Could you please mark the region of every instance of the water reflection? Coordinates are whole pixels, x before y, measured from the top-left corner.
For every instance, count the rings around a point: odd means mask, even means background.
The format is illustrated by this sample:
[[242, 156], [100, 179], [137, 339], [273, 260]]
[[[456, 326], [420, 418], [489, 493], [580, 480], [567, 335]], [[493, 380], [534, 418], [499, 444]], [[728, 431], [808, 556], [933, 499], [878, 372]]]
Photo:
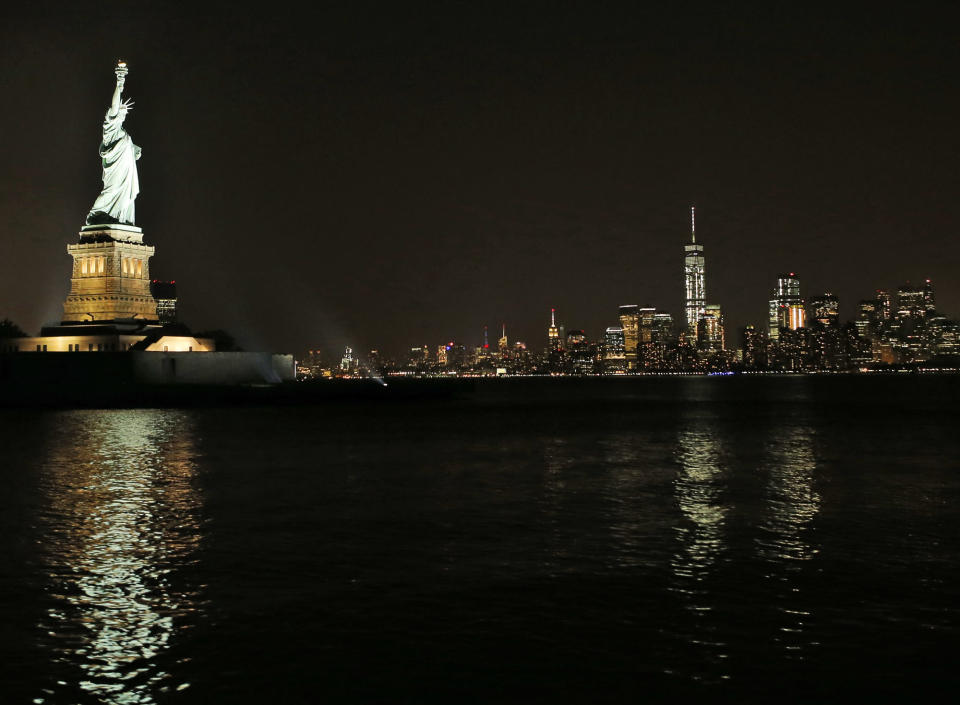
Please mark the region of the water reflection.
[[[729, 510], [724, 498], [726, 491], [722, 458], [724, 453], [719, 430], [708, 420], [692, 421], [679, 432], [677, 443], [678, 471], [673, 483], [674, 495], [683, 518], [676, 526], [677, 546], [671, 561], [671, 567], [674, 578], [673, 591], [681, 595], [684, 607], [692, 617], [691, 633], [684, 636], [685, 640], [699, 649], [703, 658], [714, 666], [704, 671], [717, 674], [720, 679], [726, 678], [723, 668], [716, 669], [727, 657], [727, 645], [719, 636], [718, 621], [712, 614], [717, 599], [708, 580], [713, 574], [727, 549], [725, 527]], [[700, 672], [690, 674], [695, 680], [703, 677]]]
[[48, 505], [43, 517], [44, 558], [49, 576], [48, 589], [54, 602], [42, 624], [41, 646], [50, 653], [55, 683], [33, 702], [76, 701], [78, 695], [104, 703], [153, 703], [158, 692], [185, 688], [190, 684], [177, 680], [166, 654], [178, 631], [189, 626], [199, 606], [197, 589], [185, 585], [184, 570], [193, 560], [200, 537], [200, 496], [195, 486], [194, 439], [190, 417], [185, 412], [164, 410], [127, 410], [119, 411], [73, 411], [60, 414], [48, 461], [42, 469], [42, 488]]
[[811, 601], [803, 595], [802, 584], [804, 564], [816, 555], [817, 550], [810, 537], [810, 524], [819, 511], [821, 500], [814, 486], [816, 462], [814, 451], [815, 437], [813, 429], [805, 424], [779, 428], [772, 434], [766, 448], [769, 477], [766, 487], [766, 513], [760, 527], [761, 535], [757, 540], [758, 553], [770, 566], [766, 576], [773, 584], [775, 595], [774, 603], [778, 616], [774, 642], [782, 646], [788, 657], [804, 658], [806, 648], [817, 645], [807, 636], [813, 615], [807, 605]]
[[543, 451], [543, 462], [544, 474], [542, 480], [543, 495], [541, 503], [543, 518], [545, 523], [547, 544], [546, 546], [545, 565], [552, 574], [563, 569], [564, 562], [569, 558], [571, 551], [570, 541], [564, 530], [566, 513], [564, 501], [568, 493], [566, 474], [576, 461], [571, 455], [568, 441], [559, 437], [544, 438]]
[[655, 551], [651, 549], [651, 526], [658, 516], [649, 503], [648, 484], [655, 481], [655, 474], [651, 469], [650, 456], [656, 447], [648, 433], [634, 432], [615, 433], [601, 439], [600, 446], [602, 462], [607, 469], [604, 499], [610, 506], [609, 529], [612, 540], [610, 547], [610, 560], [617, 569], [651, 566], [656, 565]]

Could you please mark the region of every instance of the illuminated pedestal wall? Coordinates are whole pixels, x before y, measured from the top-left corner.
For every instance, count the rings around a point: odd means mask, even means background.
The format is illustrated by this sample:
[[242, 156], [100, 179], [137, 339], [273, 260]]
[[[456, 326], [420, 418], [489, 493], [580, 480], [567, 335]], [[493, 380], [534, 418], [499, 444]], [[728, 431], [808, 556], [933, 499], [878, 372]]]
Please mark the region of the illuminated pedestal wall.
[[133, 226], [112, 225], [108, 226], [88, 226], [80, 231], [80, 243], [68, 245], [67, 251], [73, 258], [71, 289], [64, 304], [63, 323], [125, 320], [132, 319], [154, 322], [158, 319], [156, 302], [150, 291], [149, 258], [154, 254], [155, 248], [142, 243], [142, 230]]

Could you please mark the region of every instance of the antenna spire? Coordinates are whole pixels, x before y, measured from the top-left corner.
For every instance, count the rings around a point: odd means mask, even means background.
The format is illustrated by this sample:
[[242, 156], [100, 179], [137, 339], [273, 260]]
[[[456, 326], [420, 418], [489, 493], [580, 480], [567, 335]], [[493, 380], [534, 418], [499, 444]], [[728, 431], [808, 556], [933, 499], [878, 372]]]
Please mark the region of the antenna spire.
[[551, 327], [556, 327], [555, 322], [555, 309], [551, 307]]
[[695, 231], [695, 207], [691, 205], [691, 231], [692, 243], [696, 244]]

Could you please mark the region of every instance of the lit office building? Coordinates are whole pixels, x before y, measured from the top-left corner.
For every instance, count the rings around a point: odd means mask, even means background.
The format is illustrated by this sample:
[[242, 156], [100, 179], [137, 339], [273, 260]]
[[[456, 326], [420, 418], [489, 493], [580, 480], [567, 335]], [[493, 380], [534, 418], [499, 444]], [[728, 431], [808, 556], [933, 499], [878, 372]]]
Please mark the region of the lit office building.
[[955, 321], [941, 320], [935, 328], [934, 344], [932, 351], [934, 355], [941, 356], [960, 356], [960, 323]]
[[924, 289], [912, 286], [908, 283], [899, 288], [897, 294], [897, 317], [902, 318], [919, 318], [925, 315], [926, 311], [926, 293]]
[[854, 322], [858, 335], [863, 338], [871, 340], [875, 339], [879, 330], [881, 311], [881, 307], [880, 302], [876, 299], [861, 300], [858, 305], [858, 311], [857, 318]]
[[879, 317], [881, 321], [890, 321], [893, 317], [893, 299], [891, 294], [885, 290], [877, 290], [877, 299], [879, 307]]
[[717, 352], [724, 349], [723, 319], [720, 305], [707, 305], [698, 323], [698, 336], [697, 341], [699, 349], [706, 352]]
[[652, 342], [652, 331], [656, 315], [656, 309], [649, 307], [641, 307], [639, 310], [639, 322], [638, 343], [643, 344]]
[[800, 294], [800, 283], [794, 272], [778, 277], [777, 285], [774, 291], [774, 298], [769, 301], [768, 336], [773, 341], [778, 341], [780, 329], [795, 330], [804, 326], [804, 306]]
[[651, 342], [664, 345], [668, 343], [673, 337], [673, 320], [671, 314], [664, 312], [654, 313], [651, 329]]
[[355, 360], [353, 356], [353, 352], [351, 347], [346, 347], [340, 363], [340, 369], [345, 372], [351, 371], [355, 366]]
[[785, 307], [781, 307], [781, 319], [786, 322], [786, 327], [792, 330], [797, 330], [805, 326], [805, 308], [801, 302], [796, 304], [791, 304]]
[[175, 281], [168, 281], [152, 280], [150, 286], [150, 292], [156, 301], [157, 307], [157, 318], [161, 324], [175, 323], [177, 319], [177, 294]]
[[574, 346], [588, 343], [587, 338], [583, 330], [571, 330], [566, 337], [567, 347], [571, 348]]
[[765, 341], [761, 332], [752, 325], [746, 325], [742, 331], [742, 360], [745, 366], [750, 369], [756, 369], [765, 367], [767, 362], [767, 354]]
[[704, 311], [706, 303], [705, 282], [705, 262], [703, 245], [697, 244], [695, 237], [695, 210], [691, 207], [691, 243], [684, 246], [685, 252], [684, 261], [686, 332], [691, 339], [695, 339], [699, 320]]
[[582, 330], [574, 330], [566, 335], [566, 345], [569, 356], [569, 369], [571, 373], [581, 375], [595, 373], [595, 361], [596, 355], [594, 346], [589, 341]]
[[825, 327], [839, 327], [839, 302], [837, 297], [829, 293], [821, 295], [808, 298], [807, 312], [811, 321]]
[[428, 360], [429, 351], [426, 345], [422, 347], [411, 347], [408, 359], [408, 365], [412, 368], [419, 370], [421, 370], [425, 367]]
[[619, 319], [621, 327], [623, 331], [625, 355], [627, 368], [631, 370], [635, 369], [637, 365], [637, 355], [639, 340], [639, 332], [640, 320], [639, 307], [636, 305], [621, 305], [619, 308]]
[[[667, 346], [673, 339], [673, 319], [669, 313], [658, 313], [653, 309], [641, 309], [641, 323], [640, 336], [641, 340], [638, 352], [638, 368], [646, 370], [664, 370], [667, 366]], [[653, 312], [648, 316], [646, 312]]]
[[620, 327], [608, 327], [605, 332], [603, 344], [602, 355], [603, 370], [604, 374], [623, 374], [626, 370], [626, 359], [624, 347], [624, 330]]
[[924, 295], [924, 308], [928, 314], [936, 309], [933, 284], [930, 279], [926, 279], [923, 289]]
[[768, 301], [768, 336], [771, 341], [777, 341], [779, 338], [779, 303], [776, 298], [775, 298]]

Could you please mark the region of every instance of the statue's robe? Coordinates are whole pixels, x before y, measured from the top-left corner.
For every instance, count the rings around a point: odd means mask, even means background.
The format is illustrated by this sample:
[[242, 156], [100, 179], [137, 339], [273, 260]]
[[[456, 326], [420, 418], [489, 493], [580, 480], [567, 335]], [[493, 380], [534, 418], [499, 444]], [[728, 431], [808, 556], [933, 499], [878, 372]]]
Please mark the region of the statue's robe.
[[135, 220], [135, 199], [140, 191], [136, 163], [140, 150], [133, 142], [130, 136], [122, 127], [126, 114], [126, 110], [120, 110], [113, 116], [108, 110], [103, 123], [103, 138], [99, 151], [102, 161], [103, 177], [103, 188], [86, 219], [87, 224], [119, 223], [133, 225]]

